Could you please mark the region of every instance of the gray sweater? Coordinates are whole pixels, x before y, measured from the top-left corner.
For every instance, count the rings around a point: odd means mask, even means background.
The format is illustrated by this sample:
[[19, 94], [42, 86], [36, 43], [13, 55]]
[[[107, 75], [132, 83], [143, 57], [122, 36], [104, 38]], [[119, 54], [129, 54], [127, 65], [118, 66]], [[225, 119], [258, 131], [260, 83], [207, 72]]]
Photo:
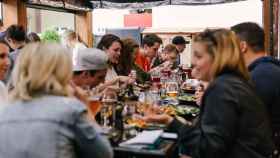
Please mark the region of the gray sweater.
[[74, 98], [70, 98], [58, 96], [43, 96], [28, 102], [15, 102], [7, 106], [0, 110], [0, 158], [77, 158], [109, 158], [113, 157], [113, 151], [108, 141], [102, 137], [96, 129], [97, 125], [89, 121], [86, 117], [86, 106]]

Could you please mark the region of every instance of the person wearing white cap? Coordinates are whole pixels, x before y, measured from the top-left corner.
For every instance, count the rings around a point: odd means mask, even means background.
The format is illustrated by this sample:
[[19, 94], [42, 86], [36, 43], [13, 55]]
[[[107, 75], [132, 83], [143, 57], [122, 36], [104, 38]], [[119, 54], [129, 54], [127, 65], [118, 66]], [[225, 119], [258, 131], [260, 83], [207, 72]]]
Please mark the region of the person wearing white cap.
[[84, 89], [92, 88], [97, 86], [99, 84], [104, 82], [107, 71], [108, 64], [108, 57], [104, 51], [98, 49], [92, 48], [87, 48], [83, 49], [78, 52], [77, 59], [78, 59], [76, 65], [73, 65], [74, 76], [73, 77], [73, 82], [78, 86]]

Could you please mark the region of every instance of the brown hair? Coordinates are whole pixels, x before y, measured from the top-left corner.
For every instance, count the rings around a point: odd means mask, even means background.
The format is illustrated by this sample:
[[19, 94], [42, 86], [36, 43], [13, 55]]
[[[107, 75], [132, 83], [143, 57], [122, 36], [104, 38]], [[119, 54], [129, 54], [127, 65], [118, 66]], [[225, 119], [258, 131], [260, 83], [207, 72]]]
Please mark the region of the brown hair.
[[132, 68], [133, 62], [134, 64], [133, 54], [136, 48], [139, 48], [139, 45], [134, 39], [130, 38], [126, 38], [121, 40], [123, 44], [122, 50], [121, 51], [120, 60], [117, 66], [116, 65], [116, 69], [119, 75], [125, 75], [125, 76], [129, 75], [130, 72]]
[[239, 74], [242, 77], [247, 80], [249, 79], [249, 74], [247, 69], [242, 55], [240, 49], [239, 45], [239, 41], [237, 37], [234, 32], [226, 29], [220, 29], [210, 30], [208, 29], [194, 37], [193, 41], [196, 42], [200, 42], [206, 45], [207, 51], [211, 56], [213, 60], [213, 63], [211, 69], [212, 79], [216, 78], [220, 73], [227, 69], [233, 70]]
[[171, 52], [179, 53], [178, 52], [175, 45], [173, 44], [169, 44], [165, 46], [163, 50], [164, 51], [168, 53]]

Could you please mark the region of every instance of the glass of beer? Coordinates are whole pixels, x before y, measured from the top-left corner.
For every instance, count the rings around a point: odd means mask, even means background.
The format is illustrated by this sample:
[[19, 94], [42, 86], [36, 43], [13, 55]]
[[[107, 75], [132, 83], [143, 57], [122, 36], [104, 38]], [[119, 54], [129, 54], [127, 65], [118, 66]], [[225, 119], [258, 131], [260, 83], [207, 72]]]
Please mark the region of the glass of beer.
[[175, 82], [168, 82], [166, 86], [166, 94], [170, 97], [174, 98], [177, 97], [178, 91], [178, 84]]
[[90, 112], [95, 116], [100, 110], [101, 107], [100, 96], [89, 96], [88, 100], [88, 104]]

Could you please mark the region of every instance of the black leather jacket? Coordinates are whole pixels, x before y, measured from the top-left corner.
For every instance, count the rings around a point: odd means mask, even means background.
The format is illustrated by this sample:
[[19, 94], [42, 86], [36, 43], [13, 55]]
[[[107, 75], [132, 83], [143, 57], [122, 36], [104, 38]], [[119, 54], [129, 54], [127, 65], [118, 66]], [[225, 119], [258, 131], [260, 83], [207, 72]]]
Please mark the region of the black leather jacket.
[[170, 124], [169, 128], [177, 131], [179, 135], [179, 152], [182, 154], [188, 155], [194, 158], [263, 158], [271, 156], [274, 146], [271, 137], [271, 129], [267, 117], [267, 113], [263, 104], [258, 98], [249, 83], [233, 72], [225, 72], [221, 74], [210, 84], [203, 97], [200, 117], [198, 122], [192, 127], [184, 125], [176, 119]]

